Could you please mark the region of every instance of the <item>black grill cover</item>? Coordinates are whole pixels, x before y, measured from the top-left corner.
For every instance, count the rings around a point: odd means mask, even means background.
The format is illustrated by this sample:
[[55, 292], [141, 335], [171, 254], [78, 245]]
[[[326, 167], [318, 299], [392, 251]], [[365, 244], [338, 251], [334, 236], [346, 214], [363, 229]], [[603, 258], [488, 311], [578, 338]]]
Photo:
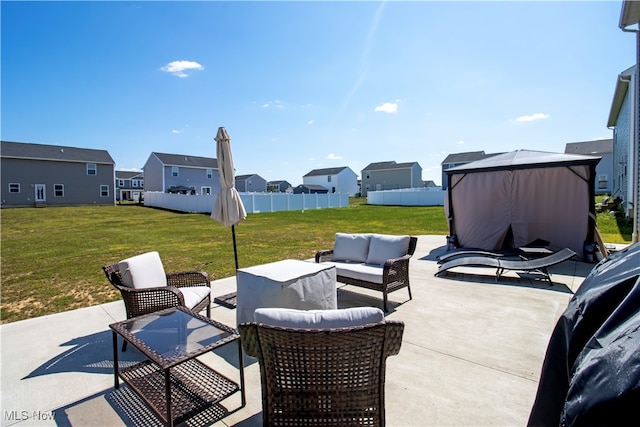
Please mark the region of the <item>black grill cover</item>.
[[536, 397], [528, 422], [528, 426], [619, 426], [638, 421], [640, 410], [640, 242], [621, 251], [616, 252], [599, 263], [588, 276], [572, 298], [552, 333], [543, 365]]

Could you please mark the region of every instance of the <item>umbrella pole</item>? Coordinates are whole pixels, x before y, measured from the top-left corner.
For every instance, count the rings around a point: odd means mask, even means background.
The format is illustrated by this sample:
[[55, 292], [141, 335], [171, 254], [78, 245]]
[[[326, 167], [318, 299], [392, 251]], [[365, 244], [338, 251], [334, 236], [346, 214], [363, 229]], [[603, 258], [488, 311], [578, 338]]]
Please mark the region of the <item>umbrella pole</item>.
[[233, 246], [234, 250], [235, 266], [236, 270], [238, 270], [238, 260], [236, 242], [235, 227], [233, 224], [231, 227], [232, 232]]

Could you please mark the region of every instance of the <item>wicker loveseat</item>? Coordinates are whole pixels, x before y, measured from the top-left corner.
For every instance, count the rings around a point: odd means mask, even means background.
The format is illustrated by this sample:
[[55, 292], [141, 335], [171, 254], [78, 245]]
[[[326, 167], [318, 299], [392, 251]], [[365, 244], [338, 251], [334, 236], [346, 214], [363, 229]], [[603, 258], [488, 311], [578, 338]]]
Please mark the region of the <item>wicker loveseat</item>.
[[388, 293], [407, 287], [410, 299], [412, 299], [409, 278], [409, 260], [416, 250], [417, 238], [412, 236], [401, 236], [377, 234], [356, 234], [336, 233], [334, 248], [329, 250], [321, 250], [316, 253], [315, 261], [332, 264], [336, 267], [337, 277], [338, 282], [374, 290], [381, 291], [383, 295], [383, 310], [388, 313]]
[[305, 311], [289, 309], [265, 308], [257, 309], [254, 314], [255, 322], [243, 323], [238, 326], [243, 348], [248, 355], [257, 358], [260, 366], [263, 426], [385, 426], [385, 374], [387, 356], [399, 354], [404, 327], [402, 322], [385, 320], [382, 310], [371, 307], [356, 307], [343, 310], [315, 310]]

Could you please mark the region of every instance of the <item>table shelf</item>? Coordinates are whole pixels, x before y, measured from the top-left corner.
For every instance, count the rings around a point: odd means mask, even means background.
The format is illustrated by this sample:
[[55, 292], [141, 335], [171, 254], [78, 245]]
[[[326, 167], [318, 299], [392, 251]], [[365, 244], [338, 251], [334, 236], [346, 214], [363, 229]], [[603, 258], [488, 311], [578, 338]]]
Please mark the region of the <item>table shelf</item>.
[[215, 371], [196, 359], [191, 359], [170, 369], [171, 399], [171, 411], [173, 420], [167, 420], [166, 414], [165, 375], [164, 370], [149, 360], [123, 369], [119, 371], [118, 376], [147, 403], [165, 424], [179, 423], [201, 412], [241, 390], [239, 385]]

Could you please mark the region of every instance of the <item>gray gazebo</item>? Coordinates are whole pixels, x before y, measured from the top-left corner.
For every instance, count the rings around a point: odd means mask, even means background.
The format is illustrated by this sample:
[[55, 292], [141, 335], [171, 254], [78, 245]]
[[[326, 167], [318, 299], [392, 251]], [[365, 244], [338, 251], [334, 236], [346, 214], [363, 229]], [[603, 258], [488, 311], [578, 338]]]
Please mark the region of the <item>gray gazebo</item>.
[[595, 210], [594, 193], [597, 165], [601, 157], [542, 152], [525, 150], [516, 150], [446, 170], [448, 186], [445, 208], [451, 235], [456, 235], [459, 246], [487, 250], [515, 249], [537, 239], [542, 239], [550, 242], [550, 248], [558, 250], [567, 247], [582, 256], [585, 245], [593, 243], [595, 235]]

